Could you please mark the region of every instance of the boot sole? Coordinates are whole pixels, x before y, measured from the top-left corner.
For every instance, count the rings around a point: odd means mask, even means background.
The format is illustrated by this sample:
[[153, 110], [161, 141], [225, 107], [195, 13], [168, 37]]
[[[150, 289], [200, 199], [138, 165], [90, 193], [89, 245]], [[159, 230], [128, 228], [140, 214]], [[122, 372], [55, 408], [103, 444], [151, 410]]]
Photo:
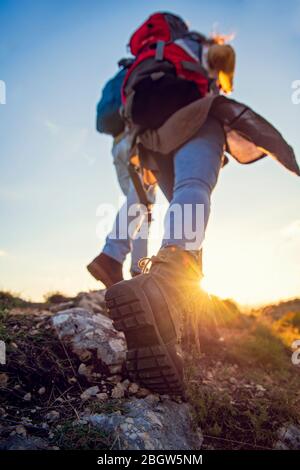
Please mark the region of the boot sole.
[[[158, 393], [180, 396], [184, 396], [182, 359], [178, 355], [176, 349], [176, 335], [173, 341], [169, 341], [167, 345], [162, 337], [162, 327], [156, 319], [152, 308], [146, 295], [141, 289], [137, 292], [133, 291], [125, 281], [117, 284], [110, 288], [105, 295], [106, 305], [113, 320], [114, 327], [118, 330], [124, 332], [126, 338], [128, 350], [126, 360], [126, 365], [130, 378], [141, 383], [149, 389]], [[169, 321], [172, 321], [169, 314]]]

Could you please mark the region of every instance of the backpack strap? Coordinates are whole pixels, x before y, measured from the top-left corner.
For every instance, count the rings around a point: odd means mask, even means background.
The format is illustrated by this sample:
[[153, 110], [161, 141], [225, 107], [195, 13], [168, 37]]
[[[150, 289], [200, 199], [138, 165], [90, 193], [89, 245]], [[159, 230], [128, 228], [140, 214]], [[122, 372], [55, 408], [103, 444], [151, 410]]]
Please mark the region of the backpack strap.
[[160, 40], [156, 43], [156, 47], [155, 60], [158, 61], [162, 61], [164, 59], [164, 55], [165, 41]]
[[186, 70], [198, 73], [200, 73], [206, 77], [208, 77], [208, 75], [207, 71], [200, 63], [196, 63], [187, 61], [182, 61], [181, 63], [183, 68]]

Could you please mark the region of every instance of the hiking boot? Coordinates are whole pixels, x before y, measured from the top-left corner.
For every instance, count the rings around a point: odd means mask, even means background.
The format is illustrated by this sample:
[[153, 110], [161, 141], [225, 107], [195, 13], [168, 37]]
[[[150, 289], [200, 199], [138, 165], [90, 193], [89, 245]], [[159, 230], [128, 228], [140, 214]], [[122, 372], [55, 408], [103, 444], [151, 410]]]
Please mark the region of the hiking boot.
[[122, 264], [117, 261], [104, 253], [100, 253], [87, 267], [87, 269], [90, 273], [96, 280], [100, 281], [108, 288], [119, 282], [123, 280], [122, 269]]
[[116, 329], [124, 332], [128, 348], [126, 364], [129, 373], [132, 378], [141, 382], [148, 388], [161, 394], [183, 395], [183, 364], [180, 343], [184, 312], [190, 298], [199, 287], [199, 281], [201, 277], [201, 265], [194, 255], [176, 246], [170, 246], [160, 250], [157, 256], [151, 258], [152, 265], [148, 273], [144, 273], [129, 280], [123, 281], [109, 288], [105, 296], [106, 304]]
[[141, 274], [141, 271], [135, 271], [131, 270], [131, 276], [132, 278], [137, 276]]

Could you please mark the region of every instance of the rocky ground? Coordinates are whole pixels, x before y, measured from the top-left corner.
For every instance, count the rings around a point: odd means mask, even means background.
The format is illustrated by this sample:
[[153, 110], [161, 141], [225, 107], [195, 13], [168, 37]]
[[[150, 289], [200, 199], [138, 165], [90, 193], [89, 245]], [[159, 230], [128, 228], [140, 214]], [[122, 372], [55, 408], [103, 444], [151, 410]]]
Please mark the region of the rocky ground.
[[200, 337], [202, 352], [200, 356], [189, 348], [185, 351], [187, 400], [176, 399], [151, 393], [140, 384], [128, 380], [125, 364], [126, 343], [123, 334], [114, 329], [105, 309], [103, 291], [79, 294], [75, 299], [68, 299], [58, 294], [50, 296], [45, 303], [32, 304], [5, 293], [0, 293], [0, 337], [6, 344], [6, 363], [0, 367], [0, 449], [239, 449], [300, 448], [300, 367], [292, 364], [290, 346], [294, 339], [300, 339], [300, 300], [295, 300], [287, 306], [275, 306], [243, 314], [233, 302], [210, 297], [210, 305], [201, 321]]

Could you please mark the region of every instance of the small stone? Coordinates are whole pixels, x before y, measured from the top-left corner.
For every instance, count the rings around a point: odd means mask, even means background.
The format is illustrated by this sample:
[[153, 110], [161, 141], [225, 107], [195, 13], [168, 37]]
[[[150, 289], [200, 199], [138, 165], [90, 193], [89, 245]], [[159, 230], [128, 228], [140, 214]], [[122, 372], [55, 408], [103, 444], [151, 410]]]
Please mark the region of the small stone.
[[32, 419], [28, 417], [22, 417], [21, 420], [22, 424], [27, 425], [31, 424], [32, 423]]
[[99, 401], [105, 401], [109, 398], [107, 393], [99, 393], [95, 396], [97, 397]]
[[29, 392], [25, 394], [23, 398], [24, 400], [29, 402], [30, 400], [31, 402], [32, 396], [30, 392]]
[[123, 385], [124, 389], [126, 389], [130, 386], [131, 382], [127, 379], [122, 382], [122, 387]]
[[8, 375], [5, 373], [1, 373], [0, 376], [0, 388], [5, 387], [6, 387], [6, 386], [8, 382]]
[[128, 425], [126, 423], [122, 423], [121, 425], [120, 423], [120, 428], [125, 434], [128, 430]]
[[47, 421], [52, 422], [53, 422], [59, 419], [60, 417], [60, 413], [54, 410], [53, 410], [49, 412], [48, 412], [45, 417]]
[[87, 400], [91, 398], [91, 397], [95, 397], [99, 392], [100, 391], [98, 386], [92, 386], [84, 391], [80, 396], [82, 400]]
[[88, 420], [83, 418], [78, 420], [77, 420], [73, 422], [73, 426], [80, 425], [86, 425], [88, 424]]
[[44, 395], [46, 391], [46, 389], [43, 385], [43, 387], [40, 387], [38, 391], [39, 396], [40, 395]]
[[17, 426], [16, 426], [15, 430], [16, 434], [21, 435], [25, 437], [26, 437], [27, 433], [27, 432], [24, 426], [23, 425], [19, 425]]
[[134, 419], [131, 417], [127, 417], [125, 421], [129, 424], [134, 424]]
[[139, 398], [144, 398], [150, 394], [151, 394], [150, 390], [149, 390], [145, 388], [138, 388], [140, 389], [136, 392], [136, 396]]
[[157, 414], [152, 411], [146, 411], [147, 417], [153, 425], [156, 425], [160, 427], [163, 427], [163, 425]]
[[83, 376], [87, 378], [87, 379], [91, 379], [92, 378], [92, 374], [93, 368], [92, 366], [87, 366], [86, 364], [82, 363], [81, 363], [78, 369], [78, 374]]
[[266, 392], [266, 390], [262, 385], [258, 384], [256, 385], [256, 389], [258, 392], [262, 392], [262, 393]]
[[285, 427], [284, 427], [279, 430], [278, 435], [280, 440], [276, 443], [275, 448], [276, 449], [280, 449], [299, 450], [300, 448], [300, 427], [292, 424]]
[[128, 390], [130, 394], [135, 394], [137, 393], [139, 389], [139, 385], [137, 383], [133, 383], [129, 386]]
[[111, 365], [109, 366], [109, 370], [111, 374], [117, 374], [121, 372], [122, 370], [122, 364], [118, 364], [116, 365]]
[[124, 388], [121, 383], [118, 383], [113, 389], [111, 394], [112, 398], [119, 399], [124, 397], [125, 392]]
[[150, 394], [145, 397], [145, 400], [152, 405], [156, 405], [160, 400], [159, 396], [155, 394]]
[[161, 396], [161, 400], [165, 401], [170, 399], [170, 396], [168, 394], [164, 394], [162, 395]]
[[107, 378], [107, 381], [111, 383], [116, 384], [120, 382], [121, 382], [122, 378], [121, 375], [116, 374], [118, 375], [113, 375]]
[[68, 383], [72, 384], [77, 383], [77, 381], [76, 377], [72, 377], [68, 379]]
[[29, 334], [34, 336], [35, 335], [39, 332], [35, 329], [31, 329], [29, 332]]

